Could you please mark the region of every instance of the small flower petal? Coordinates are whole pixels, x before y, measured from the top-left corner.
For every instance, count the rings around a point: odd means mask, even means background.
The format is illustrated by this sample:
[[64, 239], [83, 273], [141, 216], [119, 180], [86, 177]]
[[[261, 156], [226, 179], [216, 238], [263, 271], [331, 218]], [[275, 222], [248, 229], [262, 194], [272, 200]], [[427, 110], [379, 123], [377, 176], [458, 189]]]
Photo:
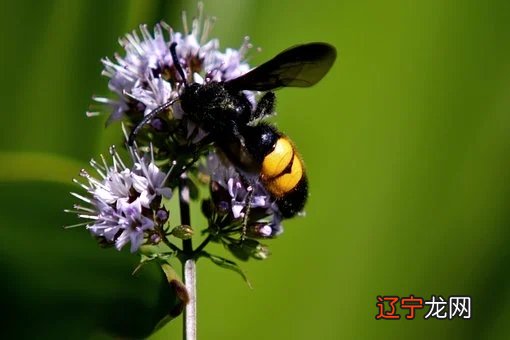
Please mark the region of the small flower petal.
[[75, 182], [87, 191], [88, 196], [73, 195], [89, 205], [85, 207], [76, 205], [74, 212], [81, 218], [86, 219], [87, 228], [96, 238], [101, 238], [107, 242], [115, 245], [120, 250], [126, 243], [131, 243], [131, 252], [136, 251], [145, 240], [148, 231], [153, 230], [155, 225], [153, 219], [144, 215], [144, 209], [155, 209], [147, 216], [156, 216], [156, 212], [160, 210], [158, 206], [152, 207], [154, 199], [160, 196], [171, 197], [172, 192], [170, 188], [164, 186], [168, 174], [161, 171], [153, 162], [152, 157], [140, 156], [135, 148], [129, 148], [132, 163], [131, 167], [126, 166], [112, 146], [111, 153], [113, 165], [109, 166], [103, 158], [103, 165], [91, 160], [92, 165], [101, 178], [97, 179], [82, 170], [80, 175], [86, 179], [86, 183]]

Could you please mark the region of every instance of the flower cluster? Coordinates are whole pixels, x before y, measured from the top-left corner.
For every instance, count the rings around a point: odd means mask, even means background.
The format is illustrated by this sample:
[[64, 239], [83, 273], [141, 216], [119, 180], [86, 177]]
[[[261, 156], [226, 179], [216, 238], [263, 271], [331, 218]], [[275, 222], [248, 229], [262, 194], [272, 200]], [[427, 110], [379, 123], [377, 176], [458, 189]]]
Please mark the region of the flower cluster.
[[[117, 98], [93, 97], [96, 102], [110, 106], [111, 113], [108, 119], [108, 123], [127, 118], [134, 126], [147, 114], [163, 104], [179, 97], [179, 90], [183, 85], [183, 81], [178, 74], [169, 49], [170, 43], [177, 43], [177, 56], [180, 64], [193, 82], [202, 83], [212, 81], [223, 81], [235, 78], [249, 71], [249, 65], [243, 60], [251, 45], [247, 36], [238, 50], [228, 48], [225, 52], [219, 51], [219, 40], [208, 38], [214, 22], [214, 18], [203, 18], [202, 4], [199, 4], [199, 15], [192, 23], [191, 32], [187, 27], [186, 16], [184, 15], [184, 33], [176, 32], [164, 22], [156, 25], [152, 35], [146, 25], [140, 25], [140, 34], [134, 31], [119, 40], [126, 52], [126, 56], [115, 55], [115, 61], [105, 57], [102, 61], [104, 68], [103, 74], [109, 78], [109, 88]], [[167, 135], [179, 132], [175, 119], [180, 120], [185, 115], [177, 102], [171, 109], [163, 122], [159, 119], [153, 121], [151, 132], [163, 132]], [[185, 128], [184, 138], [189, 139], [193, 133], [195, 143], [204, 135], [203, 131], [196, 132], [196, 126], [188, 121], [182, 123]], [[255, 93], [246, 90], [247, 97], [255, 104]], [[98, 115], [98, 111], [88, 111], [89, 116]]]
[[202, 210], [209, 222], [207, 232], [213, 240], [222, 244], [236, 257], [242, 260], [248, 260], [249, 258], [266, 259], [270, 253], [268, 247], [260, 243], [257, 239], [273, 238], [284, 232], [281, 224], [282, 216], [274, 200], [257, 178], [252, 178], [242, 175], [227, 161], [222, 159], [215, 153], [210, 153], [207, 158], [206, 169], [210, 178], [210, 186], [211, 198], [203, 201]]
[[[284, 231], [281, 225], [282, 217], [276, 204], [259, 180], [240, 175], [238, 171], [229, 164], [227, 160], [220, 159], [216, 153], [210, 153], [207, 159], [207, 170], [211, 179], [211, 202], [212, 208], [206, 210], [206, 215], [211, 218], [213, 227], [220, 230], [229, 226], [238, 226], [244, 222], [246, 223], [247, 231], [249, 236], [257, 238], [268, 238], [275, 237]], [[233, 228], [232, 231], [238, 231], [239, 228]]]
[[[210, 188], [210, 197], [202, 200], [202, 209], [208, 220], [208, 224], [204, 231], [208, 236], [206, 243], [210, 240], [220, 242], [239, 258], [266, 258], [269, 252], [257, 239], [272, 238], [283, 232], [281, 215], [275, 202], [256, 176], [242, 174], [226, 160], [220, 159], [210, 137], [191, 120], [181, 108], [178, 100], [152, 120], [136, 137], [136, 147], [127, 147], [131, 159], [129, 164], [124, 164], [114, 147], [110, 150], [112, 164], [108, 165], [103, 157], [101, 163], [91, 161], [95, 176], [82, 169], [81, 175], [85, 180], [79, 183], [88, 194], [72, 194], [86, 204], [77, 205], [71, 211], [87, 221], [83, 223], [101, 243], [114, 245], [119, 250], [129, 242], [133, 253], [144, 243], [157, 244], [162, 241], [173, 250], [182, 251], [166, 238], [171, 235], [184, 239], [193, 233], [192, 227], [176, 224], [169, 233], [169, 213], [163, 204], [182, 181], [181, 174], [186, 175], [188, 189], [203, 183], [204, 173]], [[178, 98], [185, 83], [220, 82], [236, 78], [250, 70], [244, 58], [251, 46], [247, 37], [239, 49], [219, 50], [219, 41], [208, 37], [214, 22], [213, 18], [204, 18], [199, 3], [199, 16], [193, 20], [190, 31], [184, 15], [184, 33], [176, 32], [165, 23], [156, 24], [152, 34], [146, 25], [120, 39], [125, 55], [115, 55], [114, 59], [106, 58], [102, 60], [104, 67], [103, 74], [109, 78], [108, 87], [115, 98], [95, 97], [95, 101], [107, 106], [110, 113], [107, 123], [123, 120], [125, 137], [152, 111]], [[176, 43], [176, 59], [188, 79], [181, 79], [170, 50], [171, 43]], [[253, 108], [255, 108], [257, 92], [244, 91]], [[90, 111], [87, 115], [92, 116], [100, 113]]]
[[102, 164], [92, 160], [90, 165], [95, 169], [98, 179], [83, 169], [79, 174], [85, 179], [85, 183], [75, 180], [87, 193], [89, 197], [84, 196], [77, 193], [71, 193], [86, 205], [75, 205], [71, 212], [77, 213], [78, 217], [87, 220], [86, 225], [94, 236], [107, 244], [114, 244], [119, 250], [128, 243], [131, 243], [131, 252], [136, 252], [146, 239], [153, 243], [158, 241], [158, 230], [162, 230], [163, 225], [168, 219], [168, 213], [162, 205], [162, 198], [170, 198], [172, 194], [171, 188], [165, 186], [166, 180], [172, 171], [172, 167], [166, 174], [156, 166], [152, 157], [147, 156], [141, 157], [135, 148], [129, 148], [132, 165], [127, 167], [113, 146], [110, 150], [112, 164], [108, 165], [105, 158], [101, 156]]

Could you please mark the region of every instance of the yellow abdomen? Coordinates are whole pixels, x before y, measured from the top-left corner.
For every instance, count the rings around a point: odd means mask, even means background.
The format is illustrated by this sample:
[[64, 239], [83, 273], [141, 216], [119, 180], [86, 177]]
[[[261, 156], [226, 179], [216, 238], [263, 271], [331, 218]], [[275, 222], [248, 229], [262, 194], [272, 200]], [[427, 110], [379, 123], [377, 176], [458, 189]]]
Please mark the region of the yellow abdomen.
[[293, 190], [302, 178], [304, 174], [302, 162], [293, 145], [287, 138], [282, 137], [277, 140], [274, 150], [265, 157], [262, 164], [261, 173], [261, 177], [267, 190], [277, 198], [281, 197]]

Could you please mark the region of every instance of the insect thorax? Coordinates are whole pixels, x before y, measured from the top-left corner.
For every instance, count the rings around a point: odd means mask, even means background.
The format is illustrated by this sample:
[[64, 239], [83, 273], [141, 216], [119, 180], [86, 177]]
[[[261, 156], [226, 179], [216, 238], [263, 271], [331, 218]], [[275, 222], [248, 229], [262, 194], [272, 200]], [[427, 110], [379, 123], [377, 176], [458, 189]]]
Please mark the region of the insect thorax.
[[226, 89], [223, 83], [217, 82], [212, 82], [205, 84], [200, 84], [194, 83], [187, 87], [181, 95], [181, 104], [183, 109], [190, 117], [194, 121], [198, 124], [205, 130], [214, 134], [219, 135], [232, 133], [232, 129], [238, 126], [246, 125], [250, 120], [252, 113], [252, 108], [250, 103], [243, 93], [230, 91]]

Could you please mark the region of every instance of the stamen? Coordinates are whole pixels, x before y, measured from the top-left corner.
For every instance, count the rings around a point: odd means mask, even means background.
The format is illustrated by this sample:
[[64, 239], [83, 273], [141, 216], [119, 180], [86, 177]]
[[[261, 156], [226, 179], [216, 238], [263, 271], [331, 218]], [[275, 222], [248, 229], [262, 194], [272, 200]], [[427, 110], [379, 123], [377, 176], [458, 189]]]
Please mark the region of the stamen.
[[124, 95], [136, 101], [139, 101], [139, 99], [131, 94], [132, 93], [127, 92], [124, 88], [123, 92], [123, 96]]
[[152, 158], [150, 158], [152, 163], [154, 163], [154, 154], [153, 145], [151, 142], [149, 146], [150, 148], [150, 157]]
[[116, 151], [116, 149], [114, 145], [113, 147], [115, 151], [114, 157], [115, 157], [122, 168], [122, 170], [126, 169], [127, 168], [119, 154]]
[[116, 152], [115, 146], [113, 145], [109, 147], [109, 152], [112, 157], [113, 163], [113, 168], [116, 170], [114, 171], [118, 171], [118, 166], [117, 161], [115, 156]]
[[73, 183], [77, 184], [78, 185], [87, 191], [91, 189], [90, 188], [84, 184], [78, 181], [77, 179], [73, 179]]
[[111, 104], [116, 102], [108, 98], [96, 96], [94, 96], [96, 95], [92, 96], [92, 99], [97, 102], [105, 104]]
[[70, 194], [79, 199], [87, 203], [92, 204], [92, 201], [89, 199], [83, 196], [73, 192], [70, 193]]
[[[157, 87], [155, 85], [153, 81], [149, 81], [148, 84], [149, 87], [151, 91], [154, 95], [158, 106], [167, 102], [168, 102], [169, 97], [166, 101], [165, 98], [161, 98], [162, 94], [163, 96], [163, 91], [159, 91]], [[149, 74], [149, 78], [153, 78], [153, 74]]]
[[89, 117], [95, 117], [101, 115], [101, 113], [97, 111], [86, 111], [86, 116]]
[[250, 38], [249, 36], [245, 36], [242, 44], [239, 50], [239, 53], [241, 57], [244, 57], [248, 51], [248, 50], [252, 48], [252, 44], [250, 42]]
[[99, 217], [95, 215], [80, 214], [76, 215], [80, 218], [94, 220], [99, 220]]
[[87, 222], [82, 222], [75, 224], [71, 225], [63, 226], [64, 229], [70, 229], [83, 226], [88, 224], [91, 222], [89, 221], [85, 221]]
[[172, 27], [165, 22], [163, 21], [162, 21], [158, 24], [160, 24], [162, 28], [168, 32], [170, 38], [169, 40], [170, 44], [174, 39], [174, 31]]
[[193, 34], [197, 37], [199, 37], [201, 34], [201, 24], [203, 21], [203, 7], [204, 7], [202, 2], [198, 2], [197, 7], [198, 12], [197, 17], [194, 21], [193, 19], [193, 29], [192, 34]]
[[109, 167], [106, 162], [105, 158], [102, 153], [101, 155], [100, 153], [100, 157], [103, 163], [104, 169], [109, 169]]
[[81, 211], [85, 211], [93, 213], [95, 213], [95, 209], [94, 211], [93, 209], [82, 206], [76, 204], [72, 206], [74, 207], [72, 208], [77, 209]]
[[133, 47], [139, 55], [143, 55], [144, 53], [144, 52], [140, 45], [140, 40], [135, 30], [132, 34], [130, 34], [126, 35], [126, 38], [131, 47]]
[[172, 164], [165, 177], [166, 178], [164, 178], [162, 183], [166, 183], [167, 180], [175, 167], [177, 163], [178, 162], [174, 160], [173, 162], [172, 160]]
[[129, 134], [123, 121], [121, 124], [121, 128], [123, 133], [126, 140], [126, 142], [129, 138]]
[[91, 159], [89, 163], [100, 176], [104, 179], [106, 178], [106, 176], [103, 171], [103, 170], [107, 170], [105, 169], [103, 169], [102, 165], [101, 165], [98, 163], [93, 159]]
[[81, 214], [83, 212], [78, 210], [64, 209], [64, 210], [65, 214], [66, 213]]
[[148, 42], [153, 43], [153, 39], [150, 34], [148, 28], [149, 27], [145, 24], [141, 24], [139, 27], [140, 31], [145, 42]]
[[182, 21], [184, 34], [187, 35], [189, 34], [189, 32], [187, 20], [187, 16], [186, 11], [182, 11]]
[[[101, 188], [107, 191], [110, 191], [110, 189], [102, 183], [93, 177], [88, 177], [89, 183], [93, 185], [97, 188]], [[87, 188], [87, 189], [90, 193], [90, 190], [88, 190], [93, 188]]]

